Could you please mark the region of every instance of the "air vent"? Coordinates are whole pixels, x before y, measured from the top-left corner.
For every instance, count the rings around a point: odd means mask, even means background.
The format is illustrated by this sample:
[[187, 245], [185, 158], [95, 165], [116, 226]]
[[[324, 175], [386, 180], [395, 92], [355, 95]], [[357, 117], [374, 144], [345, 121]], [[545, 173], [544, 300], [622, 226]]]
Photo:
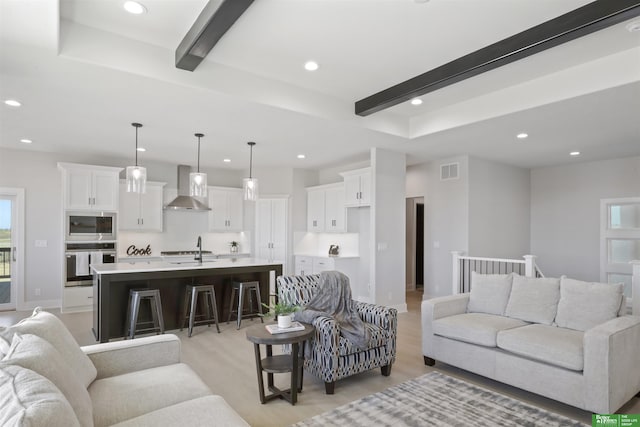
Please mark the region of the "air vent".
[[442, 181], [447, 180], [459, 179], [459, 163], [457, 162], [455, 163], [445, 164], [441, 165], [441, 173], [440, 178]]

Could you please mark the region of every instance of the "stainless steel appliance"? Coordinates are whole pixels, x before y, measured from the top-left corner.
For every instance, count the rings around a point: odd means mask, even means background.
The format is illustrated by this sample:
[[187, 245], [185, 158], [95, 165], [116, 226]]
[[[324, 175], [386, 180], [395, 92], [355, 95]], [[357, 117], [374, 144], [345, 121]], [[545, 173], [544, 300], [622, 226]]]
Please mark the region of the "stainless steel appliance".
[[95, 212], [97, 213], [77, 212], [67, 212], [65, 216], [65, 241], [115, 241], [117, 232], [116, 213]]
[[65, 287], [82, 286], [91, 286], [93, 282], [90, 268], [90, 264], [115, 263], [117, 254], [116, 247], [116, 242], [78, 242], [76, 243], [67, 243], [65, 254], [66, 258], [65, 269]]

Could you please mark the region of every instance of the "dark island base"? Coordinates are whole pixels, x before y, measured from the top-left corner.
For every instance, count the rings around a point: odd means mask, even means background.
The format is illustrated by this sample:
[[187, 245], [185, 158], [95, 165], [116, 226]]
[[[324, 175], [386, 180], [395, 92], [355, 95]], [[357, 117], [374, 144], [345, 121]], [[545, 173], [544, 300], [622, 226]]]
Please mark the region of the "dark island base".
[[[269, 293], [270, 271], [275, 271], [276, 275], [281, 275], [281, 267], [274, 269], [272, 266], [270, 270], [259, 272], [242, 272], [230, 274], [204, 274], [198, 271], [199, 276], [193, 276], [194, 271], [182, 272], [178, 275], [189, 276], [193, 277], [163, 277], [168, 273], [132, 273], [117, 275], [104, 275], [100, 278], [94, 278], [94, 324], [93, 331], [97, 341], [106, 342], [111, 339], [124, 337], [129, 293], [130, 289], [151, 288], [160, 290], [163, 315], [165, 324], [165, 330], [181, 329], [183, 323], [185, 294], [187, 285], [195, 285], [212, 284], [215, 290], [219, 323], [226, 323], [228, 316], [233, 281], [259, 281], [261, 298], [263, 303], [270, 304]], [[140, 307], [139, 322], [151, 319], [149, 305], [143, 302]], [[245, 310], [249, 308], [249, 298], [245, 293], [244, 302]], [[200, 301], [204, 298], [199, 298], [199, 307], [197, 313], [204, 313]], [[235, 321], [237, 313], [233, 313], [231, 320]], [[234, 305], [237, 306], [237, 297]]]

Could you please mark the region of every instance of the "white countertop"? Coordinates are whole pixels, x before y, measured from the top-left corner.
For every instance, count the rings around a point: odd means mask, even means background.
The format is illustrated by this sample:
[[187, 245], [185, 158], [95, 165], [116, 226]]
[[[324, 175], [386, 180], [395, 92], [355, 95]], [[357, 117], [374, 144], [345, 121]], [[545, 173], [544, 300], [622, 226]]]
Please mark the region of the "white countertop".
[[193, 270], [239, 267], [247, 267], [273, 265], [281, 264], [281, 262], [275, 261], [270, 262], [263, 259], [247, 258], [243, 258], [206, 260], [201, 263], [191, 260], [170, 262], [166, 261], [132, 262], [123, 262], [95, 265], [91, 265], [92, 273], [101, 274], [138, 273], [149, 272], [170, 271]]
[[308, 257], [325, 258], [345, 259], [356, 258], [360, 258], [360, 256], [358, 255], [344, 255], [330, 256], [326, 254], [320, 254], [322, 255], [317, 254], [297, 253], [293, 255], [296, 256], [304, 256]]

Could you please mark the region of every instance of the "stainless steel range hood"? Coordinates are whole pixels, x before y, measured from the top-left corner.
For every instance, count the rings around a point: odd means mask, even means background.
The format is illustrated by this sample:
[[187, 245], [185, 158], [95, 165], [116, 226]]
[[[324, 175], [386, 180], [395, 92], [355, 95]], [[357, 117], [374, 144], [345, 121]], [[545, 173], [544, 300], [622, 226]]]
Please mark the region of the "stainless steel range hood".
[[178, 165], [178, 174], [177, 179], [178, 195], [175, 199], [165, 206], [165, 209], [170, 210], [210, 211], [209, 207], [196, 198], [189, 195], [189, 175], [191, 171], [191, 167], [187, 165]]

